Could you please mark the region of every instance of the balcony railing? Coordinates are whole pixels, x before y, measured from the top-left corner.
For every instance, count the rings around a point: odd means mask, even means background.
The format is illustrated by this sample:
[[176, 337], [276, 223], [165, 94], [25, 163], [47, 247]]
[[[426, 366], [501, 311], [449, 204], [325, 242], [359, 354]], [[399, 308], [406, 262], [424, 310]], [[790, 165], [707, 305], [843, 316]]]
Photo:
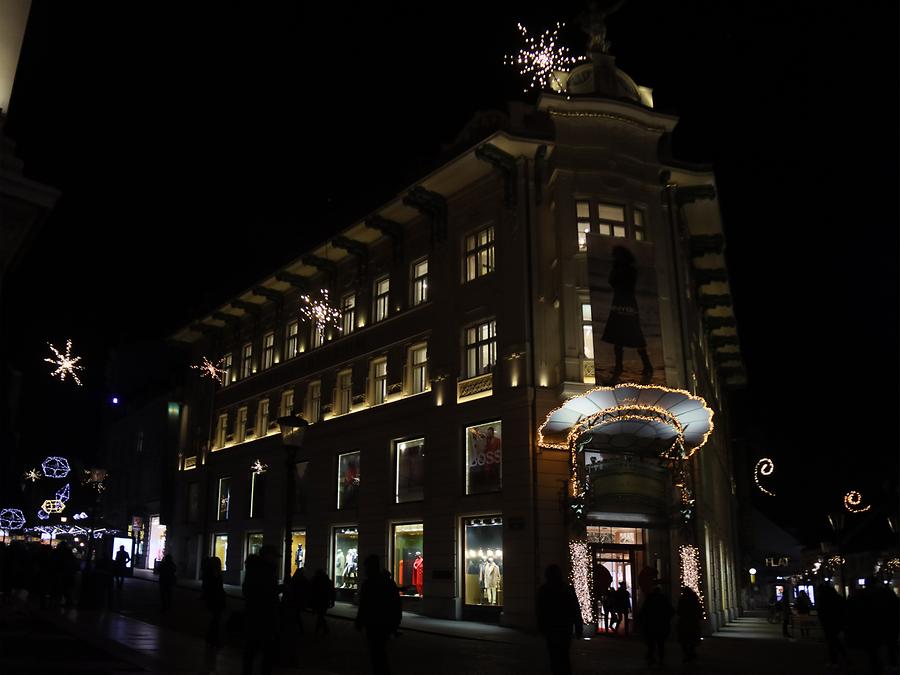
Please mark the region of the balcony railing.
[[479, 397], [490, 396], [492, 393], [492, 373], [489, 373], [458, 381], [457, 388], [457, 401]]
[[595, 363], [593, 359], [586, 359], [582, 361], [582, 383], [595, 384], [596, 380], [595, 375]]

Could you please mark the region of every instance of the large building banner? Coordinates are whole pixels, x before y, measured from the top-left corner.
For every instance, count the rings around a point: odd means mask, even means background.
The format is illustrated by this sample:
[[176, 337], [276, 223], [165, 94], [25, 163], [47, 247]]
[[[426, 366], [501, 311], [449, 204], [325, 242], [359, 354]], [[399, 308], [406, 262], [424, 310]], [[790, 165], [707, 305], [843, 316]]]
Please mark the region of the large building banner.
[[611, 386], [619, 383], [666, 384], [653, 244], [645, 241], [634, 241], [622, 238], [588, 234], [588, 264], [593, 332], [596, 383]]

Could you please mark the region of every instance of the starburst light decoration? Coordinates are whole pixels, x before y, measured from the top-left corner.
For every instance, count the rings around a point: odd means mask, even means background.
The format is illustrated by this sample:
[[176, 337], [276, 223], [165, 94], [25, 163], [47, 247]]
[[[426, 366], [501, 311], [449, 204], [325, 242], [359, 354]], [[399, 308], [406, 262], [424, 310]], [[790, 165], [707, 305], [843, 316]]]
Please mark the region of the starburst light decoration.
[[341, 312], [329, 302], [329, 293], [327, 289], [320, 289], [321, 298], [314, 300], [308, 295], [301, 295], [299, 309], [302, 316], [311, 323], [313, 323], [318, 331], [322, 331], [329, 325], [341, 331]]
[[44, 475], [50, 478], [64, 478], [70, 473], [70, 467], [68, 462], [65, 458], [56, 456], [50, 456], [43, 461], [41, 466]]
[[851, 513], [863, 513], [869, 511], [871, 508], [871, 504], [861, 507], [862, 499], [861, 493], [855, 490], [852, 490], [845, 495], [843, 499], [844, 506], [847, 511]]
[[269, 466], [263, 463], [262, 463], [260, 459], [256, 459], [254, 463], [251, 466], [251, 470], [257, 475], [265, 473]]
[[516, 67], [521, 76], [529, 80], [528, 85], [522, 90], [527, 93], [529, 89], [541, 90], [553, 85], [555, 89], [563, 89], [563, 84], [555, 72], [567, 72], [570, 66], [586, 60], [584, 56], [571, 56], [568, 48], [557, 43], [560, 29], [565, 25], [558, 21], [555, 29], [548, 29], [537, 38], [530, 36], [525, 26], [520, 23], [517, 25], [524, 43], [516, 55], [507, 55], [504, 60], [505, 64]]
[[43, 474], [37, 468], [33, 468], [25, 472], [24, 477], [27, 480], [29, 480], [33, 483], [40, 479]]
[[5, 508], [0, 511], [0, 529], [7, 530], [17, 530], [22, 528], [25, 524], [26, 520], [22, 510], [15, 508]]
[[207, 377], [216, 382], [221, 384], [227, 371], [222, 367], [225, 363], [225, 357], [221, 358], [218, 362], [214, 363], [204, 356], [200, 365], [191, 365], [190, 368], [199, 370], [201, 378]]
[[61, 381], [65, 380], [67, 375], [71, 375], [77, 385], [82, 386], [82, 384], [75, 371], [84, 370], [83, 366], [77, 365], [81, 358], [80, 356], [73, 357], [71, 354], [72, 340], [67, 338], [65, 354], [61, 354], [52, 343], [48, 343], [56, 358], [45, 358], [44, 361], [57, 366], [56, 370], [51, 373], [52, 376], [58, 376]]
[[754, 481], [758, 489], [765, 494], [769, 496], [776, 496], [774, 492], [767, 489], [760, 483], [760, 475], [765, 476], [770, 476], [774, 471], [774, 463], [772, 459], [768, 458], [761, 458], [757, 463], [754, 469]]

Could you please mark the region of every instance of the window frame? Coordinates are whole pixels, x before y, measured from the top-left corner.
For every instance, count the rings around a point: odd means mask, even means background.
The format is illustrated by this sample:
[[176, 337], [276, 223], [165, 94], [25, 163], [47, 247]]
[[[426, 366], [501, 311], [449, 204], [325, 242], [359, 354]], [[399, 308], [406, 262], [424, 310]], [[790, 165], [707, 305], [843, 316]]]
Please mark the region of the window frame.
[[286, 327], [285, 360], [291, 359], [295, 357], [299, 354], [299, 321], [297, 320], [289, 321]]
[[[428, 267], [429, 261], [428, 255], [411, 262], [411, 306], [417, 306], [425, 303], [429, 301], [429, 285], [428, 287], [429, 271]], [[424, 274], [417, 274], [417, 268], [424, 264], [425, 270]]]
[[[310, 423], [315, 423], [321, 421], [322, 409], [322, 397], [321, 380], [312, 380], [307, 385], [307, 410]], [[318, 396], [312, 396], [314, 391]], [[315, 401], [315, 409], [312, 407]]]
[[[335, 392], [335, 415], [342, 415], [350, 412], [353, 404], [352, 397], [352, 369], [344, 369], [337, 373]], [[345, 380], [347, 386], [344, 388]]]
[[253, 374], [252, 369], [252, 342], [248, 342], [243, 345], [242, 350], [241, 373], [241, 380], [247, 379], [249, 377]]
[[[592, 307], [590, 301], [586, 301], [582, 298], [579, 303], [581, 310], [581, 320], [582, 346], [581, 357], [590, 361], [594, 359], [593, 332]], [[588, 311], [588, 315], [585, 319], [585, 307]], [[588, 333], [590, 333], [590, 342], [588, 342]], [[590, 343], [590, 354], [587, 348]]]
[[287, 416], [293, 414], [295, 391], [291, 388], [282, 390], [280, 401], [280, 410], [281, 416]]
[[420, 441], [422, 449], [421, 457], [424, 464], [426, 441], [424, 436], [414, 437], [409, 438], [393, 439], [391, 448], [393, 455], [392, 459], [393, 469], [393, 498], [392, 503], [397, 504], [415, 503], [424, 501], [425, 497], [425, 488], [424, 465], [421, 483], [421, 489], [422, 497], [400, 500], [399, 488], [401, 475], [400, 468], [400, 450], [399, 445], [404, 444], [413, 444]]
[[273, 330], [263, 335], [262, 370], [266, 370], [274, 366], [275, 346], [275, 334]]
[[223, 367], [223, 371], [222, 388], [226, 387], [233, 383], [234, 379], [233, 375], [233, 352], [228, 352], [222, 355]]
[[216, 429], [216, 435], [214, 443], [214, 447], [218, 449], [224, 448], [227, 441], [228, 423], [228, 412], [219, 413]]
[[358, 457], [357, 463], [358, 471], [357, 476], [358, 486], [361, 485], [361, 450], [353, 450], [348, 452], [338, 453], [337, 457], [336, 486], [336, 497], [335, 502], [337, 511], [359, 508], [359, 487], [357, 487], [357, 493], [355, 497], [355, 502], [349, 505], [344, 502], [345, 495], [342, 491], [342, 458], [354, 455]]
[[235, 444], [244, 442], [246, 439], [248, 412], [247, 406], [241, 406], [237, 412], [235, 431]]
[[[343, 335], [351, 334], [355, 329], [356, 325], [356, 292], [350, 292], [341, 297], [341, 326]], [[349, 299], [350, 304], [347, 303]]]
[[[410, 395], [415, 395], [430, 391], [428, 348], [428, 342], [422, 342], [410, 346], [408, 350], [407, 360], [409, 365], [409, 386], [408, 390]], [[415, 353], [425, 350], [425, 360], [418, 364], [415, 361]], [[417, 377], [419, 371], [421, 371], [422, 388], [417, 390], [417, 384], [421, 378]]]
[[[463, 336], [466, 379], [475, 377], [492, 372], [497, 362], [497, 330], [495, 317], [489, 317], [463, 327]], [[490, 364], [485, 364], [480, 361], [483, 355], [482, 349], [487, 345]], [[481, 329], [484, 325], [488, 327], [489, 333], [492, 328], [492, 334], [485, 339], [480, 338]], [[470, 365], [470, 352], [475, 353], [474, 372]], [[475, 342], [469, 343], [469, 334], [470, 330], [475, 330]]]
[[[373, 323], [377, 323], [386, 320], [390, 315], [390, 275], [383, 275], [374, 280], [373, 286]], [[386, 283], [387, 287], [383, 293], [379, 291], [379, 287], [382, 283]]]
[[[464, 257], [464, 269], [463, 282], [468, 283], [496, 272], [496, 225], [492, 222], [466, 234], [463, 239]], [[486, 233], [490, 236], [481, 244], [481, 233]], [[487, 266], [483, 265], [482, 254], [486, 255], [488, 262]]]
[[[217, 513], [216, 522], [226, 522], [230, 519], [231, 497], [231, 476], [220, 476], [217, 483]], [[224, 480], [227, 494], [225, 499], [224, 516], [222, 507], [223, 501], [223, 482]]]
[[[256, 437], [265, 437], [267, 434], [270, 421], [269, 416], [270, 400], [267, 396], [258, 401], [257, 407], [256, 430]], [[265, 415], [263, 415], [263, 410], [265, 407]]]
[[[371, 405], [381, 405], [387, 402], [388, 392], [388, 383], [387, 356], [382, 356], [372, 359], [370, 364], [371, 400]], [[383, 374], [379, 374], [379, 368], [383, 365]]]

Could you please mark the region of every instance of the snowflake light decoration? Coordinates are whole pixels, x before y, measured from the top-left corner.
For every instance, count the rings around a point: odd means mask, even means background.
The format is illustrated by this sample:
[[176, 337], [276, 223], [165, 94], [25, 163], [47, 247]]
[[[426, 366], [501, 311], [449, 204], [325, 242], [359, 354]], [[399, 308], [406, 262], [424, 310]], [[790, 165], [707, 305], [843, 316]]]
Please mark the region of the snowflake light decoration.
[[855, 490], [852, 490], [845, 495], [843, 499], [845, 509], [851, 513], [863, 513], [869, 511], [871, 508], [871, 504], [861, 508], [862, 498], [861, 493]]
[[536, 38], [529, 35], [527, 30], [521, 23], [517, 25], [524, 43], [516, 55], [507, 55], [504, 60], [507, 65], [517, 67], [520, 75], [530, 79], [529, 85], [522, 90], [527, 93], [528, 89], [539, 90], [545, 89], [553, 80], [561, 89], [562, 84], [554, 73], [558, 71], [567, 72], [570, 66], [586, 60], [584, 56], [571, 56], [567, 47], [557, 44], [559, 30], [565, 25], [558, 21], [555, 29], [548, 29]]
[[227, 372], [222, 366], [225, 364], [225, 357], [221, 358], [218, 362], [214, 363], [204, 356], [200, 365], [192, 365], [191, 368], [199, 370], [201, 378], [205, 376], [220, 384], [223, 382], [223, 378]]
[[80, 356], [72, 357], [71, 352], [72, 342], [69, 338], [66, 343], [66, 347], [65, 354], [61, 354], [52, 343], [48, 343], [56, 358], [45, 358], [44, 361], [57, 366], [56, 370], [51, 373], [52, 376], [58, 376], [61, 381], [66, 380], [66, 375], [70, 375], [79, 386], [83, 385], [75, 372], [79, 370], [84, 370], [83, 366], [77, 365], [81, 358]]
[[775, 496], [775, 493], [763, 487], [758, 476], [770, 476], [774, 471], [774, 462], [769, 458], [762, 458], [757, 463], [754, 469], [754, 482], [760, 491], [769, 496]]
[[260, 459], [256, 459], [254, 463], [251, 466], [251, 470], [257, 475], [265, 473], [269, 466], [263, 463], [262, 463]]
[[65, 486], [56, 492], [56, 499], [64, 503], [68, 501], [70, 497], [70, 484], [67, 483]]
[[0, 510], [0, 529], [7, 530], [17, 530], [22, 528], [25, 524], [26, 520], [22, 510], [15, 508], [7, 508]]
[[320, 289], [321, 299], [314, 300], [308, 295], [302, 295], [299, 309], [304, 318], [315, 325], [317, 331], [323, 331], [325, 327], [331, 326], [341, 331], [341, 312], [329, 303], [329, 293], [327, 289]]
[[43, 474], [37, 468], [33, 468], [25, 472], [24, 477], [26, 480], [30, 480], [33, 483], [40, 479]]
[[50, 456], [43, 461], [41, 466], [44, 475], [50, 478], [64, 478], [70, 473], [70, 466], [66, 458], [55, 456]]

